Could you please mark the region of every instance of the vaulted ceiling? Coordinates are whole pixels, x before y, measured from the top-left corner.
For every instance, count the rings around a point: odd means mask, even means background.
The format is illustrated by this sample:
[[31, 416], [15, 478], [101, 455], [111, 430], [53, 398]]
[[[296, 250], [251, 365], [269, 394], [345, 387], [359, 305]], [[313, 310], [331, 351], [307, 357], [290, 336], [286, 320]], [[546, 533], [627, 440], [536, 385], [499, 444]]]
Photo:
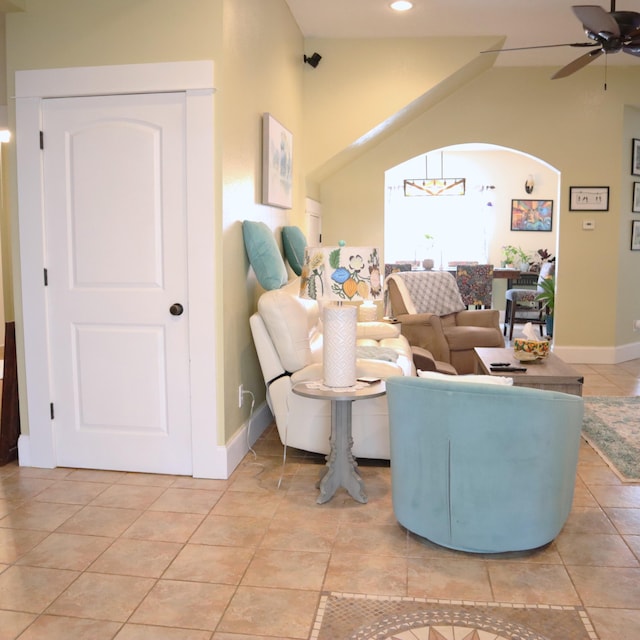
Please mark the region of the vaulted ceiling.
[[[504, 47], [520, 47], [588, 41], [581, 24], [572, 11], [572, 0], [413, 0], [414, 8], [406, 13], [393, 12], [389, 7], [391, 0], [286, 0], [304, 36], [308, 38], [341, 38], [414, 37], [444, 36], [455, 38], [474, 36], [505, 36]], [[563, 66], [582, 54], [584, 50], [567, 47], [556, 47], [500, 53], [495, 60], [495, 66]], [[640, 57], [621, 54], [602, 56], [593, 65], [611, 65], [640, 66]], [[616, 11], [640, 11], [640, 0], [616, 0]], [[611, 10], [611, 0], [601, 0], [600, 5], [607, 11]]]

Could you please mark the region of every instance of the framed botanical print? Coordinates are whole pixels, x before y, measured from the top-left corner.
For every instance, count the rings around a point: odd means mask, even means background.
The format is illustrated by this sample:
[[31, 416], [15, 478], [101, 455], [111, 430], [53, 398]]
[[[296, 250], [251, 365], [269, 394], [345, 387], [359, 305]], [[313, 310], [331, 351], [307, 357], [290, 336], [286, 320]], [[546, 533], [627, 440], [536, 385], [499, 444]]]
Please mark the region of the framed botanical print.
[[293, 204], [292, 193], [293, 179], [293, 134], [268, 113], [263, 113], [263, 155], [262, 178], [262, 203], [287, 209], [291, 209]]
[[640, 220], [632, 220], [631, 241], [631, 251], [640, 251]]
[[632, 155], [631, 174], [640, 176], [640, 139], [635, 139], [635, 137], [632, 141]]
[[635, 213], [640, 213], [640, 182], [633, 182], [632, 205], [632, 211]]

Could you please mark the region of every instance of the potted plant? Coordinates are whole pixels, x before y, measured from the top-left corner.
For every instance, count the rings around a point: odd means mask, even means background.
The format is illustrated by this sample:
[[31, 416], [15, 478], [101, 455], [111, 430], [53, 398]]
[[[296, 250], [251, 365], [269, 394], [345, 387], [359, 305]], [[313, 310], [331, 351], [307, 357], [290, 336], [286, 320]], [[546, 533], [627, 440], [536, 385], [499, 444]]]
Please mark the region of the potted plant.
[[[433, 250], [434, 245], [434, 236], [427, 233], [424, 236], [426, 240], [426, 247], [427, 251]], [[432, 270], [434, 266], [434, 262], [433, 258], [425, 258], [422, 262], [424, 270]]]
[[547, 334], [550, 338], [553, 334], [553, 317], [555, 302], [555, 275], [549, 275], [541, 280], [538, 284], [538, 293], [536, 296], [536, 300], [541, 302], [544, 306], [546, 314], [546, 326]]
[[521, 269], [522, 265], [526, 264], [528, 270], [529, 259], [527, 253], [519, 247], [515, 247], [514, 245], [506, 245], [502, 247], [504, 259], [503, 257], [503, 265], [506, 267], [510, 265]]
[[529, 270], [533, 272], [539, 272], [543, 264], [547, 263], [551, 263], [555, 261], [555, 257], [545, 249], [539, 249], [532, 257], [529, 263]]

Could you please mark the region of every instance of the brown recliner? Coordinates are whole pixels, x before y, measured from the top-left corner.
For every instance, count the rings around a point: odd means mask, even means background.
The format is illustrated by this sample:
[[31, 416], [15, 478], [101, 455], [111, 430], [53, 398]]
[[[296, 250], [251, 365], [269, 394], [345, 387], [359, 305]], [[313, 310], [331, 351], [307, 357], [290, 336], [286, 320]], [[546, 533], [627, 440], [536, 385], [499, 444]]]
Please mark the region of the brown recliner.
[[[504, 347], [504, 339], [499, 322], [499, 311], [490, 309], [478, 310], [465, 310], [454, 277], [444, 272], [407, 272], [390, 276], [386, 281], [392, 315], [401, 323], [401, 331], [411, 345], [427, 349], [436, 360], [451, 364], [459, 374], [473, 373], [475, 369], [474, 347]], [[429, 307], [430, 301], [424, 299], [417, 301], [404, 299], [411, 296], [410, 291], [416, 295], [416, 288], [410, 280], [414, 278], [431, 278], [437, 280], [440, 297], [433, 300], [433, 312], [423, 310]], [[442, 288], [448, 289], [446, 293], [446, 305], [442, 303]], [[423, 295], [428, 295], [428, 286], [422, 290]]]

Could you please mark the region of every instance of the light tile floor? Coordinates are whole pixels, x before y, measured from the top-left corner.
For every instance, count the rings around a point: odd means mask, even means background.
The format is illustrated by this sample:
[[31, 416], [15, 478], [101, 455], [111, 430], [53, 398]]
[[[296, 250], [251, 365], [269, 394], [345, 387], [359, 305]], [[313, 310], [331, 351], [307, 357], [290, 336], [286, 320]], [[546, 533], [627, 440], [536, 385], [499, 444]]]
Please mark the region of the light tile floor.
[[[10, 465], [0, 468], [0, 639], [43, 640], [240, 640], [309, 638], [321, 591], [330, 591], [539, 604], [582, 605], [587, 609], [601, 640], [640, 638], [640, 485], [623, 485], [586, 443], [581, 449], [574, 508], [561, 534], [550, 546], [536, 552], [501, 556], [476, 556], [446, 550], [412, 536], [397, 525], [392, 512], [388, 466], [361, 465], [370, 503], [359, 505], [341, 491], [328, 504], [317, 506], [315, 483], [321, 469], [320, 458], [299, 452], [290, 456], [281, 490], [277, 488], [282, 449], [272, 426], [256, 444], [257, 459], [250, 453], [228, 481], [70, 469], [41, 470]], [[640, 359], [618, 365], [577, 365], [585, 378], [584, 395], [640, 395]]]

